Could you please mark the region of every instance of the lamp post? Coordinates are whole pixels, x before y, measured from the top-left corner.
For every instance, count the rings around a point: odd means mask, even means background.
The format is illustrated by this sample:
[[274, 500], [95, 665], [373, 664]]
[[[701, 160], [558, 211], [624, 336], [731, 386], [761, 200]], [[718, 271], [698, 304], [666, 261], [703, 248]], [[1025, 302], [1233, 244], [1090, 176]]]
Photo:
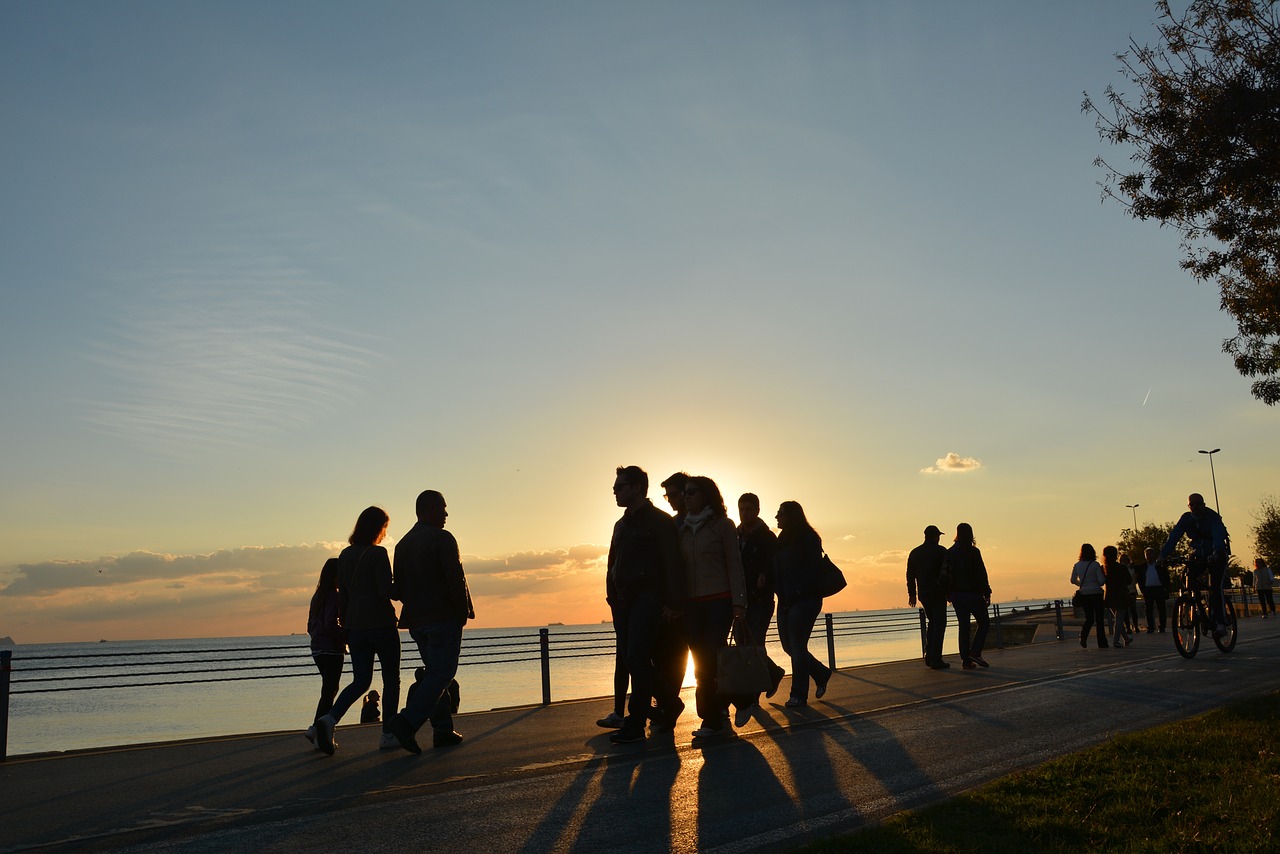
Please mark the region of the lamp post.
[[1133, 512], [1133, 523], [1134, 521], [1133, 531], [1136, 537], [1137, 528], [1136, 517], [1136, 508], [1140, 506], [1140, 505], [1136, 503], [1132, 505], [1124, 505], [1128, 508]]
[[1199, 453], [1208, 455], [1211, 468], [1211, 477], [1214, 489], [1215, 503], [1215, 509], [1220, 515], [1220, 509], [1216, 484], [1216, 476], [1214, 469], [1212, 456], [1222, 449], [1217, 448], [1208, 451], [1199, 449]]

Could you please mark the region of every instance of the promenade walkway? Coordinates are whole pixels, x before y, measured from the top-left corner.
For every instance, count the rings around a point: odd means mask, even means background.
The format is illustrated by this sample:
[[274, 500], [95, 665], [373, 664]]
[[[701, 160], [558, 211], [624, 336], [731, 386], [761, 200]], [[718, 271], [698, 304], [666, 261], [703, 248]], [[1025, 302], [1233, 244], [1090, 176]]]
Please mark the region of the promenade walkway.
[[686, 714], [675, 733], [616, 748], [593, 722], [609, 710], [609, 701], [592, 700], [461, 715], [456, 726], [468, 739], [461, 747], [412, 754], [378, 750], [376, 727], [340, 727], [338, 755], [329, 758], [311, 749], [299, 733], [273, 733], [21, 759], [0, 765], [0, 851], [336, 851], [746, 851], [779, 849], [935, 801], [1003, 775], [1134, 730], [1194, 715], [1237, 699], [1275, 690], [1280, 620], [1243, 620], [1237, 651], [1223, 656], [1207, 641], [1192, 662], [1177, 657], [1170, 635], [1141, 635], [1130, 649], [1081, 649], [1075, 639], [990, 651], [988, 670], [934, 672], [915, 661], [858, 667], [836, 673], [826, 698], [798, 711], [783, 708], [788, 682], [750, 725], [705, 747], [691, 746], [692, 715]]

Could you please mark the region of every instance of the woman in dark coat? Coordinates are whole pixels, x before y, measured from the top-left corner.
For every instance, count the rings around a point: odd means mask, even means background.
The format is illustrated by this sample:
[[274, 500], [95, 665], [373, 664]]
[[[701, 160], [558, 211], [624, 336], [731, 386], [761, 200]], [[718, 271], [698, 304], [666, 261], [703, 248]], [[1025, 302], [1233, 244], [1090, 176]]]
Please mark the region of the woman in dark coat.
[[1127, 646], [1132, 642], [1132, 638], [1126, 627], [1126, 619], [1129, 606], [1129, 587], [1133, 581], [1128, 567], [1118, 561], [1118, 549], [1114, 546], [1106, 546], [1103, 551], [1103, 567], [1106, 581], [1105, 585], [1104, 606], [1111, 612], [1113, 619], [1113, 630], [1112, 643], [1113, 647]]
[[[976, 545], [972, 528], [968, 523], [960, 523], [957, 527], [954, 544], [948, 551], [944, 572], [947, 576], [948, 598], [952, 603], [957, 617], [960, 652], [964, 669], [990, 666], [982, 656], [989, 625], [988, 610], [991, 594], [987, 571], [980, 552]], [[970, 619], [976, 620], [977, 628], [971, 640]]]
[[776, 518], [780, 531], [775, 559], [778, 602], [777, 621], [780, 641], [792, 664], [792, 680], [790, 696], [785, 705], [792, 708], [807, 706], [810, 678], [815, 683], [815, 699], [824, 697], [832, 671], [808, 651], [808, 643], [822, 606], [822, 598], [819, 587], [823, 551], [820, 536], [810, 525], [801, 506], [795, 501], [786, 501], [780, 505]]
[[324, 564], [314, 593], [309, 605], [308, 629], [312, 657], [322, 678], [321, 692], [311, 726], [306, 733], [308, 740], [315, 744], [315, 721], [329, 712], [338, 693], [346, 652], [346, 631], [340, 626], [337, 581], [338, 560], [332, 557]]

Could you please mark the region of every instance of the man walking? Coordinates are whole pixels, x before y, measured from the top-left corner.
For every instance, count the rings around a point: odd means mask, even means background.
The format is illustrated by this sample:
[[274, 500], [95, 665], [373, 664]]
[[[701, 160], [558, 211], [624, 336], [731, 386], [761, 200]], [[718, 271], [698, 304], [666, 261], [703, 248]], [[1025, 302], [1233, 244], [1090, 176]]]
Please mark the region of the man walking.
[[918, 599], [925, 614], [926, 624], [925, 665], [936, 670], [947, 669], [951, 666], [941, 658], [948, 611], [945, 589], [941, 585], [942, 568], [947, 558], [947, 549], [939, 544], [942, 533], [936, 526], [930, 525], [924, 531], [925, 541], [910, 552], [907, 563], [906, 578], [910, 606], [915, 608]]
[[423, 677], [407, 700], [406, 707], [391, 721], [391, 732], [403, 748], [413, 753], [422, 752], [414, 736], [427, 720], [432, 724], [434, 748], [460, 744], [464, 738], [453, 730], [449, 688], [457, 671], [464, 624], [475, 615], [456, 540], [444, 527], [448, 515], [443, 494], [428, 489], [418, 496], [416, 504], [417, 524], [396, 544], [393, 570], [396, 586], [403, 605], [399, 625], [409, 631], [419, 650], [424, 666]]
[[1157, 560], [1158, 553], [1155, 548], [1148, 547], [1144, 551], [1145, 564], [1138, 569], [1139, 582], [1145, 605], [1146, 625], [1146, 633], [1155, 633], [1155, 616], [1158, 611], [1158, 632], [1163, 633], [1166, 627], [1167, 607], [1167, 599], [1172, 585], [1167, 568]]
[[659, 630], [665, 618], [670, 621], [680, 618], [685, 597], [682, 560], [674, 521], [647, 499], [648, 475], [637, 466], [617, 467], [613, 491], [617, 505], [625, 511], [614, 527], [609, 550], [607, 575], [610, 601], [616, 615], [615, 630], [618, 645], [624, 649], [631, 685], [628, 713], [621, 728], [610, 737], [615, 745], [644, 741], [645, 725], [650, 713], [650, 700], [655, 694], [665, 719], [662, 723], [674, 724], [674, 716], [679, 714], [678, 684], [673, 686], [655, 675], [654, 656]]
[[[687, 671], [689, 658], [689, 646], [683, 620], [679, 615], [673, 616], [665, 614], [658, 631], [654, 655], [655, 679], [662, 689], [654, 691], [655, 695], [671, 698], [668, 708], [657, 708], [654, 713], [655, 723], [660, 727], [673, 727], [684, 709], [684, 704], [679, 695]], [[684, 490], [691, 476], [682, 471], [674, 473], [661, 483], [664, 490], [664, 497], [673, 510], [674, 529], [678, 532], [686, 514]], [[681, 562], [681, 595], [685, 589], [684, 568]]]

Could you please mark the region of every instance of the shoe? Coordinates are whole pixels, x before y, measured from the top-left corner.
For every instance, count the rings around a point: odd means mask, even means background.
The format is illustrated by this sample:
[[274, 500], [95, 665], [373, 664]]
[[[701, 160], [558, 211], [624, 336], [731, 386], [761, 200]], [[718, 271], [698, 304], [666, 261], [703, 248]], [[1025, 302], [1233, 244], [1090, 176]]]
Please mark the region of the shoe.
[[415, 738], [416, 732], [413, 727], [402, 714], [398, 714], [389, 722], [389, 729], [402, 748], [411, 753], [420, 754], [422, 751]]
[[1165, 633], [1165, 627], [1161, 626], [1158, 630], [1158, 633]]
[[304, 734], [307, 740], [314, 746], [316, 745], [316, 728], [313, 724]]
[[1108, 642], [1104, 641], [1099, 642], [1099, 648], [1108, 648], [1109, 646]]
[[1080, 644], [1082, 648], [1087, 648], [1087, 637], [1082, 635], [1079, 640], [1080, 640]]
[[622, 728], [625, 722], [624, 718], [616, 712], [610, 712], [607, 716], [596, 721], [597, 726], [608, 729], [618, 729]]
[[326, 714], [315, 721], [317, 747], [327, 755], [333, 755], [336, 749], [336, 744], [333, 737], [336, 723], [331, 716]]
[[733, 723], [736, 728], [741, 728], [747, 725], [755, 711], [759, 709], [758, 705], [754, 704], [747, 707], [739, 707], [734, 714]]
[[951, 665], [944, 661], [940, 660], [938, 661], [929, 663], [927, 666], [932, 669], [937, 670], [941, 670], [950, 669]]
[[816, 699], [821, 699], [827, 691], [828, 686], [830, 679], [830, 675], [826, 681], [819, 683], [814, 682], [816, 686], [814, 695]]
[[785, 703], [785, 707], [790, 708], [798, 708], [807, 707], [807, 700], [799, 697], [790, 697]]
[[970, 670], [977, 669], [978, 665], [977, 662], [972, 659], [966, 659], [963, 663], [963, 669]]
[[686, 708], [685, 703], [677, 697], [674, 701], [674, 706], [670, 708], [652, 707], [650, 711], [650, 722], [655, 731], [672, 731], [679, 717]]
[[766, 698], [772, 698], [777, 691], [786, 672], [784, 668], [774, 665], [771, 674], [771, 688], [766, 694]]
[[610, 735], [610, 740], [612, 744], [626, 744], [643, 742], [645, 739], [645, 734], [642, 727], [634, 727], [624, 726]]
[[1215, 624], [1212, 634], [1214, 639], [1221, 639], [1225, 637], [1229, 634], [1229, 627], [1225, 624]]
[[1146, 632], [1146, 633], [1150, 634], [1155, 632], [1155, 629], [1152, 627], [1147, 627]]
[[1124, 646], [1127, 647], [1131, 645], [1133, 641], [1131, 636], [1124, 636], [1123, 639]]
[[455, 731], [440, 731], [438, 730], [433, 732], [433, 747], [437, 748], [444, 747], [455, 746], [462, 743], [464, 737]]
[[972, 660], [976, 662], [980, 666], [987, 669], [990, 665], [985, 659], [980, 656], [974, 656]]
[[706, 738], [721, 735], [724, 733], [723, 725], [715, 726], [705, 722], [698, 728], [692, 731], [693, 738]]
[[397, 749], [400, 745], [399, 741], [393, 733], [387, 731], [383, 731], [380, 736], [379, 745], [379, 750]]

